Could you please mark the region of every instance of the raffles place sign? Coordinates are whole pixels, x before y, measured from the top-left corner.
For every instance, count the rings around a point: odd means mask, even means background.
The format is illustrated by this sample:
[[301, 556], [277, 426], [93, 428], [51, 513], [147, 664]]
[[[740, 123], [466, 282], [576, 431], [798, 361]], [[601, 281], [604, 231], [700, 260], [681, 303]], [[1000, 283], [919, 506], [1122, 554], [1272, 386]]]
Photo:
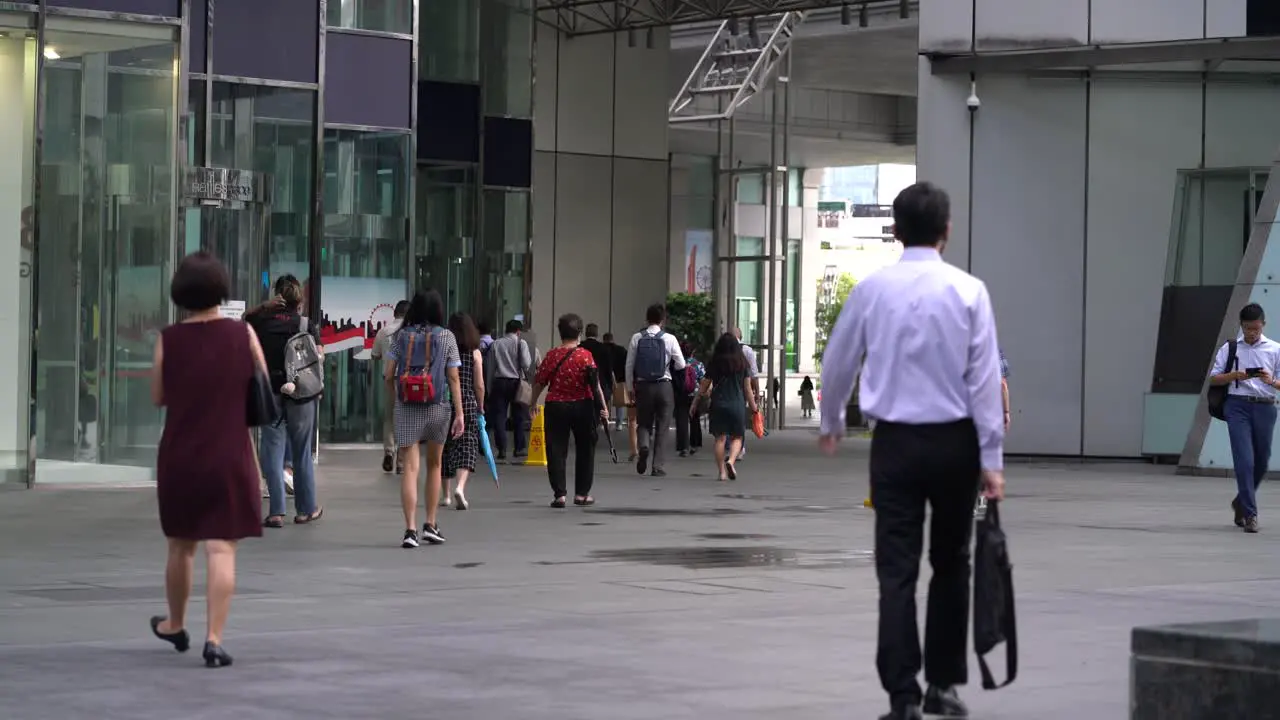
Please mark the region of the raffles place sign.
[[183, 188], [186, 198], [196, 201], [234, 202], [241, 203], [258, 203], [267, 202], [265, 175], [243, 170], [222, 168], [192, 167], [185, 170]]

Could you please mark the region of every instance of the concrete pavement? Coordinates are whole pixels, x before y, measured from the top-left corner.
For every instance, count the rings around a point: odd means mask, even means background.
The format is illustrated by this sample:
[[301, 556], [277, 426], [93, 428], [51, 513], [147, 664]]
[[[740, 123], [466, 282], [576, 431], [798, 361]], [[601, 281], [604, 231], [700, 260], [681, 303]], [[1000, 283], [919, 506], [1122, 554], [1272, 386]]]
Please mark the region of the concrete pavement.
[[[472, 484], [470, 512], [440, 511], [448, 545], [401, 551], [397, 480], [378, 471], [375, 451], [326, 452], [320, 472], [325, 518], [314, 526], [284, 528], [241, 548], [240, 588], [224, 643], [237, 659], [233, 668], [205, 671], [195, 651], [180, 656], [150, 637], [146, 617], [163, 612], [163, 548], [151, 490], [45, 489], [0, 492], [0, 716], [7, 720], [221, 718], [663, 719], [874, 718], [887, 706], [874, 671], [876, 592], [871, 557], [872, 513], [860, 506], [866, 487], [866, 441], [851, 441], [836, 460], [817, 456], [810, 431], [794, 431], [753, 442], [737, 483], [716, 484], [709, 454], [669, 462], [667, 478], [638, 477], [630, 466], [611, 466], [602, 452], [596, 509], [552, 511], [543, 468], [505, 468], [500, 492], [483, 472]], [[1136, 624], [1280, 615], [1280, 524], [1266, 525], [1271, 494], [1263, 487], [1263, 534], [1247, 537], [1230, 524], [1228, 480], [1175, 477], [1170, 470], [1143, 465], [1014, 464], [1004, 517], [1015, 563], [1022, 648], [1021, 676], [1011, 688], [988, 694], [972, 683], [964, 694], [977, 718], [1065, 720], [1127, 716], [1129, 629]], [[191, 611], [193, 639], [201, 638], [203, 599]]]

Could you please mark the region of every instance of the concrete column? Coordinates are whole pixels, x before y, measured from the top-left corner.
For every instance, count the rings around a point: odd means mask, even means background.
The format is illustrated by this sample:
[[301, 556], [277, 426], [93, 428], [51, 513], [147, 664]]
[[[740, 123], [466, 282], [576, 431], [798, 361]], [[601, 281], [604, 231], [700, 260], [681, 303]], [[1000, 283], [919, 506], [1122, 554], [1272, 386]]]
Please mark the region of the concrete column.
[[624, 339], [643, 325], [646, 306], [664, 299], [669, 283], [669, 163], [667, 130], [669, 36], [665, 30], [638, 33], [633, 47], [626, 34], [567, 37], [540, 23], [537, 28], [532, 250], [532, 327], [542, 348], [554, 343], [556, 318], [571, 311]]
[[29, 381], [31, 292], [29, 234], [32, 211], [24, 212], [32, 203], [35, 79], [35, 43], [20, 38], [0, 39], [0, 268], [6, 275], [0, 283], [0, 377], [17, 378], [17, 385], [0, 398], [0, 483], [26, 470], [29, 429]]

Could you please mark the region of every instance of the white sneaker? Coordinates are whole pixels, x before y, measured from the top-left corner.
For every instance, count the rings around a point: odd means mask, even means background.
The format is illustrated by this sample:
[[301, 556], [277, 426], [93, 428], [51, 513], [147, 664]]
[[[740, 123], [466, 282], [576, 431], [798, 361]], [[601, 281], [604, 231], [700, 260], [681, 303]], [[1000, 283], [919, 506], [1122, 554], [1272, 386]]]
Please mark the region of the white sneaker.
[[292, 496], [295, 494], [294, 481], [294, 475], [292, 469], [286, 469], [283, 474], [285, 491], [287, 496]]
[[440, 507], [448, 507], [452, 506], [453, 502], [453, 498], [451, 497], [442, 496], [439, 503]]

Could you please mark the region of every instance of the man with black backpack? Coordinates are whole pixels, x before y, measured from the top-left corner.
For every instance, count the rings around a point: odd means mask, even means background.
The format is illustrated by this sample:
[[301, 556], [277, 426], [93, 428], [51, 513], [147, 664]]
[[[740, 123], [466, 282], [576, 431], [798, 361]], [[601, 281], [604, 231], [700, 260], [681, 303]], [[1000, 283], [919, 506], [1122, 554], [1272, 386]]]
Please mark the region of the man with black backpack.
[[1242, 307], [1239, 316], [1241, 334], [1223, 345], [1216, 352], [1211, 373], [1209, 397], [1210, 413], [1227, 422], [1238, 492], [1231, 503], [1235, 525], [1248, 533], [1258, 533], [1257, 490], [1269, 467], [1273, 433], [1277, 418], [1276, 391], [1280, 386], [1280, 344], [1264, 336], [1265, 312], [1256, 302]]
[[672, 371], [684, 371], [686, 363], [677, 338], [665, 332], [662, 327], [666, 319], [665, 305], [659, 303], [650, 306], [646, 312], [647, 328], [632, 336], [626, 363], [626, 382], [636, 406], [638, 447], [637, 472], [643, 475], [649, 467], [650, 453], [652, 447], [652, 476], [665, 476], [665, 438], [673, 418], [674, 406], [674, 390], [672, 384]]

